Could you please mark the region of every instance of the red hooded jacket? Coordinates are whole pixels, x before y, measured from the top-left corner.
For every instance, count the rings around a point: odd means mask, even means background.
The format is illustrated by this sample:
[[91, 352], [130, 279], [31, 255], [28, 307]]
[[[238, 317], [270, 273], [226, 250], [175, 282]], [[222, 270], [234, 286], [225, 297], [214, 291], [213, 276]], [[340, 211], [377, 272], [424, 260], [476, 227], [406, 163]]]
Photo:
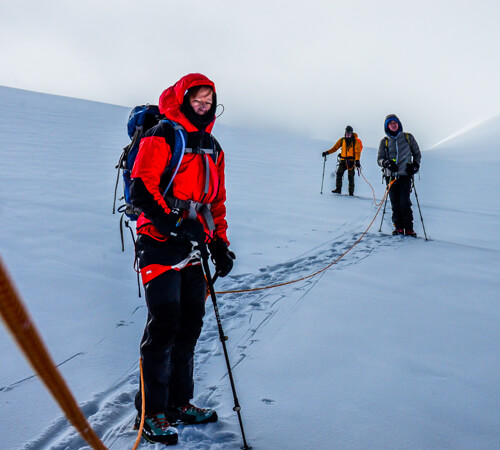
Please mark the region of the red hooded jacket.
[[[190, 153], [184, 154], [179, 169], [173, 181], [173, 196], [181, 200], [188, 200], [211, 205], [211, 211], [215, 226], [215, 235], [229, 245], [226, 232], [227, 228], [225, 203], [226, 197], [224, 170], [225, 166], [224, 153], [215, 139], [210, 134], [216, 118], [203, 130], [199, 130], [189, 120], [181, 110], [185, 94], [189, 88], [197, 86], [211, 86], [215, 92], [215, 84], [202, 74], [188, 74], [162, 93], [159, 100], [159, 110], [165, 117], [182, 125], [188, 134], [188, 143], [190, 138], [202, 140], [211, 139], [219, 149], [217, 160], [214, 162], [210, 156]], [[160, 207], [166, 215], [171, 211], [163, 197], [161, 182], [166, 168], [170, 161], [172, 154], [171, 146], [168, 142], [168, 135], [162, 133], [161, 128], [154, 127], [158, 130], [146, 134], [141, 140], [138, 154], [132, 172], [132, 179], [141, 179], [149, 197], [148, 202], [156, 211]], [[160, 233], [143, 212], [137, 222], [137, 234], [146, 234], [158, 240], [164, 241], [168, 238]], [[202, 217], [198, 214], [198, 219], [206, 225]], [[209, 229], [205, 226], [207, 234]]]

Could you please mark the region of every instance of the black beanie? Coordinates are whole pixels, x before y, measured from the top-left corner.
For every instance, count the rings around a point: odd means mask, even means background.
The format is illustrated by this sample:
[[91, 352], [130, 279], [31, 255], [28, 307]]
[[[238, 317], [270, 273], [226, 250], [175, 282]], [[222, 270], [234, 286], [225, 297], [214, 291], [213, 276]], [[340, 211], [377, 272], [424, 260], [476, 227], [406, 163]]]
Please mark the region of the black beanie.
[[352, 126], [348, 125], [345, 130], [346, 133], [353, 133], [353, 129]]

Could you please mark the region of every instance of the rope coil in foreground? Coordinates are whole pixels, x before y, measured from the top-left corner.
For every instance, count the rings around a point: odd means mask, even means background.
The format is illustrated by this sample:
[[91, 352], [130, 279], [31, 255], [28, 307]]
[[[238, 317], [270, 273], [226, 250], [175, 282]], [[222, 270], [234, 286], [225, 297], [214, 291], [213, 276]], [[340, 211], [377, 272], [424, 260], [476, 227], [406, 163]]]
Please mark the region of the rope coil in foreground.
[[106, 448], [87, 421], [72, 394], [51, 358], [40, 336], [26, 310], [8, 275], [0, 257], [0, 312], [7, 327], [12, 334], [28, 360], [40, 377], [70, 421], [89, 445], [94, 449], [101, 450]]

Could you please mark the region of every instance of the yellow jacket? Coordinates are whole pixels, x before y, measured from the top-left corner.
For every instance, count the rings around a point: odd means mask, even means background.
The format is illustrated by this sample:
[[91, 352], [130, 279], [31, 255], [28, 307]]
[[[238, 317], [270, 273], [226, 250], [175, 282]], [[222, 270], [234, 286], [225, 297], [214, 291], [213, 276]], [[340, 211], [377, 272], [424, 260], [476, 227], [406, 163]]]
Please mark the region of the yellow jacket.
[[358, 137], [357, 133], [353, 133], [354, 141], [353, 145], [346, 146], [346, 141], [344, 137], [340, 138], [333, 147], [325, 153], [331, 154], [336, 152], [339, 148], [342, 148], [340, 154], [341, 158], [354, 158], [355, 161], [360, 159], [361, 152], [363, 148], [362, 141]]

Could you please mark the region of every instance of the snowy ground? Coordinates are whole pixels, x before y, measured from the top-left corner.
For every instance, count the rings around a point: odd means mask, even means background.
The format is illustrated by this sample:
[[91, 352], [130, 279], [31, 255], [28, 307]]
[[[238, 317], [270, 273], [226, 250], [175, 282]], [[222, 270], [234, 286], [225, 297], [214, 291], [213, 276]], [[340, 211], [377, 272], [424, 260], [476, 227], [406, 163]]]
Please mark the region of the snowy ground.
[[[500, 449], [500, 331], [499, 324], [500, 198], [495, 180], [500, 172], [500, 117], [494, 117], [424, 153], [420, 178], [415, 181], [429, 241], [390, 236], [390, 207], [380, 234], [380, 213], [364, 238], [335, 265], [315, 277], [280, 288], [241, 294], [219, 294], [218, 299], [248, 442], [256, 449]], [[132, 267], [132, 248], [127, 235], [125, 254], [121, 252], [117, 215], [111, 215], [116, 161], [128, 139], [125, 126], [128, 108], [46, 95], [0, 87], [0, 152], [1, 158], [0, 213], [4, 230], [0, 243], [1, 255], [53, 357], [88, 419], [108, 449], [131, 449], [136, 435], [131, 426], [134, 415], [132, 400], [138, 385], [138, 345], [146, 317], [143, 299], [137, 296], [137, 282]], [[324, 194], [320, 194], [323, 160], [319, 154], [333, 144], [258, 130], [242, 130], [218, 124], [214, 131], [226, 152], [230, 239], [237, 258], [233, 273], [216, 284], [217, 291], [257, 287], [296, 279], [322, 269], [343, 254], [368, 227], [377, 211], [369, 185], [356, 176], [356, 198], [331, 194], [335, 156], [327, 160]], [[78, 449], [86, 447], [27, 363], [5, 328], [0, 326], [0, 367], [1, 449]], [[242, 442], [211, 304], [207, 303], [205, 326], [197, 348], [195, 404], [217, 408], [221, 421], [206, 426], [179, 428], [179, 449], [238, 449]], [[384, 193], [375, 160], [376, 149], [367, 147], [361, 158], [364, 174], [375, 189], [377, 202]], [[415, 231], [424, 235], [415, 203]], [[156, 448], [142, 441], [140, 449]]]

